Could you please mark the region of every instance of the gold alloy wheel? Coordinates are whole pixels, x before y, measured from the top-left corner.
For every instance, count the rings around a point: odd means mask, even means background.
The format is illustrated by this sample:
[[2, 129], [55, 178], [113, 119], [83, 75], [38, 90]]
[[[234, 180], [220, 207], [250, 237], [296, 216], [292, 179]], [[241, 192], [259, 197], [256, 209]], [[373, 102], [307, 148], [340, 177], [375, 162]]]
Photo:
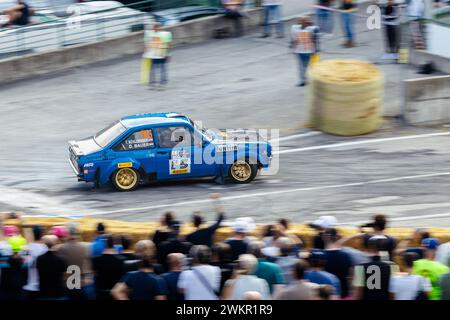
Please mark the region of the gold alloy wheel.
[[117, 173], [115, 179], [116, 184], [121, 188], [121, 189], [126, 190], [132, 189], [138, 182], [138, 177], [136, 173], [133, 169], [127, 168], [121, 168]]
[[246, 161], [240, 160], [234, 163], [231, 168], [231, 174], [233, 178], [237, 180], [242, 182], [247, 180], [250, 178], [252, 171], [251, 167]]

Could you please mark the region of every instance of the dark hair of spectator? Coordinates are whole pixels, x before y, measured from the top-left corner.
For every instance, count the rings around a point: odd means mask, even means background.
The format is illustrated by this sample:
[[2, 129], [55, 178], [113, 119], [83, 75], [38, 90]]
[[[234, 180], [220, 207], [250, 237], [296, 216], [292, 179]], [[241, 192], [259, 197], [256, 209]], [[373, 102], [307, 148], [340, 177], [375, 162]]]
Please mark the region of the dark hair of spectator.
[[32, 229], [33, 235], [35, 241], [39, 241], [42, 237], [43, 233], [43, 229], [42, 226], [38, 225], [34, 225]]
[[386, 216], [382, 214], [378, 214], [374, 216], [373, 228], [378, 231], [382, 231], [385, 229], [387, 222]]
[[192, 222], [193, 220], [194, 227], [198, 228], [202, 223], [203, 225], [203, 220], [202, 216], [198, 214], [194, 214], [192, 218]]
[[274, 226], [271, 224], [264, 226], [263, 237], [272, 237], [274, 234]]
[[129, 250], [131, 246], [131, 240], [127, 235], [123, 235], [120, 237], [121, 243], [123, 250]]
[[172, 211], [169, 211], [164, 214], [164, 220], [163, 218], [164, 223], [166, 226], [170, 226], [174, 220], [174, 215]]
[[293, 266], [295, 278], [298, 280], [300, 280], [304, 279], [304, 276], [305, 270], [306, 272], [309, 267], [309, 265], [307, 261], [303, 259], [301, 259]]
[[204, 245], [195, 245], [190, 249], [189, 254], [190, 255], [192, 259], [194, 264], [209, 264], [211, 261], [211, 249], [208, 247]]
[[428, 232], [423, 232], [421, 235], [420, 241], [421, 239], [421, 241], [428, 238], [432, 238], [431, 234]]
[[116, 241], [114, 236], [110, 234], [109, 234], [107, 235], [106, 236], [106, 248], [110, 249], [114, 248], [115, 243]]
[[212, 250], [214, 255], [218, 261], [224, 263], [228, 263], [232, 262], [232, 252], [231, 247], [229, 244], [221, 242], [214, 245]]
[[286, 229], [290, 228], [289, 227], [289, 221], [287, 219], [281, 218], [283, 219], [279, 219], [278, 223], [284, 227]]
[[106, 228], [104, 224], [100, 222], [100, 223], [97, 224], [96, 229], [97, 233], [100, 234], [104, 234], [106, 232]]
[[415, 261], [419, 259], [419, 255], [417, 253], [413, 252], [406, 252], [402, 254], [403, 261], [406, 267], [411, 268], [413, 267], [414, 260]]

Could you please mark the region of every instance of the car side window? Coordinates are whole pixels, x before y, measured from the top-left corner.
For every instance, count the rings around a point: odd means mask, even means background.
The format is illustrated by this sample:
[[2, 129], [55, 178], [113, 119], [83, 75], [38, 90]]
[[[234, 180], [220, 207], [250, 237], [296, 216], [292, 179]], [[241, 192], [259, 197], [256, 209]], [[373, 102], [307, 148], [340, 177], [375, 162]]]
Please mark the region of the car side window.
[[176, 126], [172, 127], [161, 127], [155, 128], [155, 133], [157, 136], [159, 147], [162, 148], [187, 147], [192, 145], [193, 139], [193, 135], [192, 131], [188, 128], [183, 126]]
[[153, 137], [153, 133], [152, 129], [145, 129], [133, 133], [126, 138], [121, 142], [113, 149], [116, 151], [130, 151], [135, 150], [150, 149], [155, 147], [155, 145]]

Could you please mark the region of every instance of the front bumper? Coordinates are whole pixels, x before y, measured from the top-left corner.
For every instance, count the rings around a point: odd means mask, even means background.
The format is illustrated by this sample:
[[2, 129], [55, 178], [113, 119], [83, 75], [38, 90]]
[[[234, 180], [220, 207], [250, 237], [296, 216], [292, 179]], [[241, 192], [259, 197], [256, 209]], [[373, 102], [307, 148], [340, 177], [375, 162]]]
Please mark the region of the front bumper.
[[82, 172], [80, 172], [78, 168], [74, 164], [70, 158], [69, 161], [69, 162], [72, 169], [76, 176], [77, 176], [79, 182], [80, 181], [84, 181], [84, 176]]

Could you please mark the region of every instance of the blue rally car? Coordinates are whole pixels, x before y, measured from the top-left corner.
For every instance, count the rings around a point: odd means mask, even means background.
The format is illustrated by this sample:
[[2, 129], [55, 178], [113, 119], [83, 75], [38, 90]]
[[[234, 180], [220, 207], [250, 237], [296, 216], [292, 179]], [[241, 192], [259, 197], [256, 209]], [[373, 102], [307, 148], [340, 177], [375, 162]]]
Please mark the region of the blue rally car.
[[267, 168], [270, 164], [272, 153], [270, 144], [262, 138], [258, 132], [247, 130], [207, 130], [186, 116], [178, 113], [150, 113], [125, 117], [105, 128], [92, 137], [78, 141], [69, 141], [70, 161], [71, 166], [79, 181], [92, 182], [97, 186], [111, 182], [118, 191], [130, 191], [136, 189], [140, 184], [145, 182], [206, 177], [213, 177], [224, 181], [228, 179], [236, 183], [247, 183], [253, 180], [261, 168]]

